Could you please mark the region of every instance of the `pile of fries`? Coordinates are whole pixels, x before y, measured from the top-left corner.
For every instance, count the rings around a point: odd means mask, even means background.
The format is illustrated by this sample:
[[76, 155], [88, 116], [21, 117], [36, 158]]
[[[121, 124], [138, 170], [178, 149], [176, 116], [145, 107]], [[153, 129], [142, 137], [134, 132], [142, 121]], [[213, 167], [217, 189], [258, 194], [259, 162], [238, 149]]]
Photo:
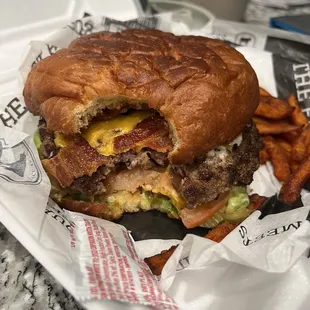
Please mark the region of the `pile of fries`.
[[294, 94], [291, 94], [286, 101], [273, 97], [264, 89], [260, 87], [260, 103], [253, 118], [257, 128], [264, 141], [264, 148], [260, 153], [260, 163], [263, 164], [270, 160], [274, 169], [274, 175], [280, 182], [284, 182], [280, 194], [280, 198], [286, 202], [292, 204], [298, 200], [300, 192], [304, 184], [310, 177], [310, 126], [307, 118], [301, 109]]

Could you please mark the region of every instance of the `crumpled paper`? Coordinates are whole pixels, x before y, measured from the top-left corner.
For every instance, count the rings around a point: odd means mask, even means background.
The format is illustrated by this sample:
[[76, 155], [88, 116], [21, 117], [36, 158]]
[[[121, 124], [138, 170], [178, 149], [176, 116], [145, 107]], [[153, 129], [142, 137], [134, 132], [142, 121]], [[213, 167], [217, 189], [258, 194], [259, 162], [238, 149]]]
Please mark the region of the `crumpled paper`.
[[[14, 235], [74, 297], [89, 309], [132, 308], [149, 306], [164, 309], [221, 309], [225, 308], [236, 309], [305, 309], [309, 300], [309, 261], [307, 257], [309, 250], [309, 223], [307, 219], [310, 207], [308, 192], [303, 193], [304, 207], [262, 217], [261, 211], [256, 211], [242, 223], [219, 244], [194, 235], [187, 235], [184, 240], [147, 240], [135, 242], [125, 228], [117, 224], [60, 209], [48, 196], [50, 185], [39, 159], [31, 137], [36, 127], [37, 118], [33, 117], [25, 108], [21, 94], [22, 82], [18, 93], [0, 99], [1, 124], [0, 131], [0, 209], [2, 222]], [[32, 66], [42, 59], [65, 47], [81, 33], [77, 26], [89, 32], [102, 30], [117, 31], [127, 28], [156, 28], [167, 31], [178, 26], [169, 24], [166, 16], [162, 21], [159, 17], [145, 18], [137, 21], [121, 22], [101, 17], [87, 18], [71, 24], [43, 42], [32, 42], [21, 66], [21, 81], [25, 79]], [[260, 84], [275, 96], [277, 91], [272, 64], [272, 53], [244, 47], [239, 49], [252, 65], [258, 76]], [[256, 192], [262, 195], [271, 196], [279, 190], [281, 184], [273, 177], [272, 165], [266, 164], [255, 173], [253, 182], [249, 187], [249, 192]], [[143, 259], [179, 243], [178, 248], [166, 264], [159, 282], [150, 272]]]

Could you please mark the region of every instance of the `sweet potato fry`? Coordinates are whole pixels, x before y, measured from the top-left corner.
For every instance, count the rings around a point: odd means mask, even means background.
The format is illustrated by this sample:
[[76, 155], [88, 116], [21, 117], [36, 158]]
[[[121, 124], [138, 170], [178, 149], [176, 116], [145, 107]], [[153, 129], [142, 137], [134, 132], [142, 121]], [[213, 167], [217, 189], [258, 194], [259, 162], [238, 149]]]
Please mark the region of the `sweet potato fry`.
[[302, 162], [297, 169], [293, 172], [291, 176], [284, 184], [281, 189], [279, 197], [285, 202], [289, 204], [294, 204], [299, 198], [300, 192], [304, 185], [310, 177], [310, 156], [307, 156]]
[[285, 133], [292, 132], [299, 130], [302, 126], [290, 124], [289, 122], [285, 121], [268, 121], [257, 116], [252, 118], [258, 130], [261, 135], [270, 135], [268, 134], [276, 135]]
[[307, 125], [308, 123], [307, 117], [306, 117], [298, 103], [295, 95], [293, 94], [292, 94], [287, 98], [288, 103], [290, 106], [295, 108], [291, 116], [292, 119], [294, 124], [297, 125]]
[[277, 98], [262, 96], [260, 102], [260, 103], [255, 112], [255, 115], [264, 117], [269, 119], [280, 120], [285, 118], [291, 115], [294, 109], [294, 108], [290, 107], [287, 103]]
[[264, 196], [261, 196], [257, 194], [253, 194], [249, 196], [250, 200], [250, 204], [248, 208], [251, 210], [255, 210], [259, 209], [268, 198]]
[[225, 222], [221, 223], [207, 233], [204, 237], [205, 238], [218, 242], [222, 241], [233, 229], [238, 226], [237, 224], [227, 223], [229, 222]]
[[306, 155], [307, 147], [310, 143], [310, 125], [307, 125], [303, 130], [300, 135], [296, 140], [293, 146], [292, 151], [292, 157], [294, 161], [301, 162], [305, 156]]
[[284, 150], [287, 156], [287, 158], [290, 158], [291, 157], [292, 147], [290, 143], [289, 144], [286, 140], [279, 138], [277, 138], [275, 139], [277, 144]]
[[310, 144], [308, 144], [306, 152], [307, 155], [310, 155]]
[[268, 124], [276, 122], [274, 121], [268, 120], [264, 118], [256, 116], [252, 116], [254, 117], [252, 118], [255, 124]]
[[264, 147], [259, 153], [260, 164], [262, 165], [266, 163], [270, 158], [270, 157], [266, 149]]
[[289, 165], [288, 160], [284, 151], [275, 141], [271, 136], [268, 136], [264, 137], [264, 144], [270, 156], [272, 164], [274, 169], [274, 173], [277, 179], [284, 182], [290, 177], [290, 169]]
[[145, 258], [144, 260], [151, 270], [153, 274], [159, 276], [161, 273], [164, 266], [168, 260], [174, 252], [177, 247], [178, 246], [172, 246], [170, 249], [162, 251], [161, 253], [155, 255], [148, 258]]
[[264, 88], [260, 87], [259, 89], [260, 93], [260, 96], [271, 96], [269, 92], [267, 92]]
[[293, 145], [298, 137], [299, 137], [301, 129], [298, 130], [293, 132], [291, 132], [285, 133], [280, 136], [282, 138], [287, 141], [292, 145]]
[[300, 163], [293, 160], [292, 159], [289, 163], [291, 172], [293, 172], [297, 170], [300, 164]]

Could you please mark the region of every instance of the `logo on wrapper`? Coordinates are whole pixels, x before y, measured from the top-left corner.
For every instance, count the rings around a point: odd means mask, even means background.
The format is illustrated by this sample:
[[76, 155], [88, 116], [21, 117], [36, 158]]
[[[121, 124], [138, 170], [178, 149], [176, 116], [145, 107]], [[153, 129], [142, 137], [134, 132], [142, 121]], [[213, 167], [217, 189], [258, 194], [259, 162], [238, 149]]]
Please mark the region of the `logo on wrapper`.
[[310, 115], [310, 63], [301, 63], [297, 64], [293, 64], [292, 69], [293, 67], [293, 72], [296, 91], [298, 101], [300, 102], [303, 109], [303, 111], [307, 116], [309, 119]]
[[1, 178], [11, 183], [21, 184], [28, 185], [36, 185], [40, 183], [42, 179], [42, 175], [33, 153], [29, 146], [23, 141], [12, 147], [8, 146], [4, 138], [0, 138], [0, 178]]
[[241, 225], [239, 229], [239, 233], [243, 241], [243, 246], [248, 246], [253, 244], [267, 237], [271, 237], [277, 235], [282, 234], [288, 231], [296, 230], [301, 226], [302, 222], [303, 221], [297, 221], [292, 223], [275, 228], [262, 233], [253, 238], [249, 238], [247, 229], [245, 226]]
[[190, 265], [189, 259], [188, 255], [187, 257], [185, 257], [179, 260], [178, 264], [176, 268], [176, 271], [180, 271], [186, 268]]
[[102, 26], [103, 26], [105, 31], [116, 32], [118, 32], [127, 29], [156, 29], [159, 21], [157, 17], [148, 17], [146, 18], [140, 19], [138, 20], [120, 21], [114, 19], [108, 18], [103, 18], [102, 22]]
[[254, 35], [250, 33], [242, 32], [243, 33], [239, 33], [236, 35], [235, 42], [239, 45], [244, 46], [248, 46], [252, 47], [256, 45], [255, 44], [256, 39]]

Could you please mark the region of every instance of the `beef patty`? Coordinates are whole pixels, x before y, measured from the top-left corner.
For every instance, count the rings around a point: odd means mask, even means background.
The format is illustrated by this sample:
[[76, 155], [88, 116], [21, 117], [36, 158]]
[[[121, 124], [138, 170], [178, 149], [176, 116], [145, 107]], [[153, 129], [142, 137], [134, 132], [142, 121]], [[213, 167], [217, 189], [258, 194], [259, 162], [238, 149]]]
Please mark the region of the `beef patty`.
[[[183, 199], [187, 208], [193, 208], [199, 204], [211, 201], [217, 198], [219, 194], [231, 189], [235, 185], [247, 185], [251, 183], [253, 178], [253, 173], [259, 168], [259, 151], [262, 147], [262, 142], [256, 129], [255, 125], [252, 123], [246, 126], [242, 134], [242, 141], [240, 145], [235, 144], [226, 147], [222, 146], [215, 149], [202, 158], [197, 159], [194, 163], [182, 165], [172, 165], [172, 173], [174, 182], [174, 186]], [[130, 151], [111, 157], [108, 166], [101, 166], [90, 176], [85, 175], [74, 180], [70, 187], [74, 192], [81, 193], [86, 196], [92, 196], [104, 192], [105, 190], [103, 183], [109, 173], [118, 169], [131, 169], [136, 167], [140, 167], [144, 169], [151, 169], [157, 166], [168, 166], [167, 153], [162, 153], [149, 149], [144, 149], [138, 153]], [[54, 134], [47, 131], [45, 121], [40, 121], [39, 131], [42, 143], [41, 146], [41, 152], [45, 158], [52, 158], [58, 151], [54, 141]]]
[[167, 166], [168, 162], [167, 158], [167, 154], [154, 151], [149, 149], [145, 149], [138, 153], [130, 151], [114, 156], [109, 166], [103, 166], [99, 167], [97, 171], [90, 176], [86, 175], [76, 179], [74, 181], [70, 186], [73, 191], [81, 193], [87, 196], [91, 196], [105, 192], [104, 181], [109, 173], [118, 169], [126, 168], [130, 170], [136, 167], [143, 167], [143, 169], [150, 169], [158, 165]]
[[203, 158], [201, 158], [192, 164], [172, 166], [172, 169], [178, 177], [174, 185], [185, 201], [187, 208], [193, 208], [198, 204], [209, 202], [217, 198], [219, 194], [229, 190], [235, 185], [249, 185], [253, 179], [253, 173], [259, 168], [259, 152], [263, 145], [260, 137], [255, 125], [252, 123], [246, 126], [242, 134], [242, 141], [240, 145], [235, 144], [229, 147], [220, 147], [209, 153]]

